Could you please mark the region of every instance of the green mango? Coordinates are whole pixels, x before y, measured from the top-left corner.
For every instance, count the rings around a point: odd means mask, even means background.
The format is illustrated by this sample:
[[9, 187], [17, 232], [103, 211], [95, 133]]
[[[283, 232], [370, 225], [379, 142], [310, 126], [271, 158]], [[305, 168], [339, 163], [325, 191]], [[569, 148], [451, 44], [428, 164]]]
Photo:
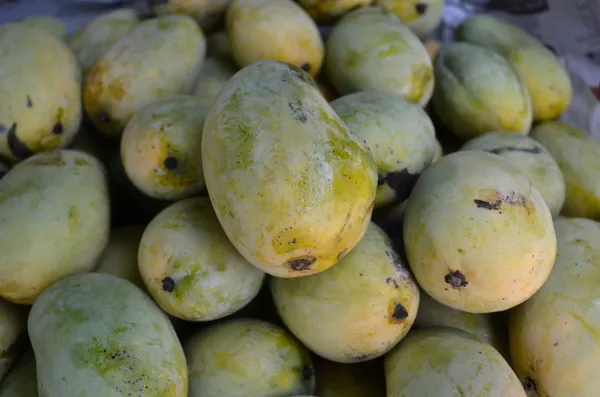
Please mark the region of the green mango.
[[31, 27], [21, 23], [8, 23], [0, 26], [0, 96], [2, 100], [0, 108], [0, 155], [13, 160], [21, 160], [39, 152], [57, 149], [70, 144], [79, 128], [82, 116], [81, 103], [81, 72], [75, 57], [67, 45], [41, 29]]
[[0, 264], [0, 297], [16, 303], [31, 304], [44, 289], [61, 278], [74, 274], [91, 271], [108, 243], [110, 216], [106, 171], [99, 160], [85, 153], [74, 150], [60, 150], [40, 153], [16, 165], [0, 181], [0, 250], [2, 257]]
[[32, 349], [28, 348], [23, 355], [18, 358], [15, 364], [0, 385], [0, 397], [38, 397], [36, 362]]
[[191, 92], [203, 61], [206, 49], [205, 36], [192, 18], [184, 15], [168, 15], [143, 21], [118, 41], [96, 61], [86, 75], [83, 90], [83, 103], [87, 114], [98, 130], [110, 137], [116, 138], [120, 137], [127, 123], [136, 111], [148, 105], [175, 94]]
[[318, 273], [331, 267], [356, 245], [368, 226], [374, 204], [377, 181], [376, 165], [366, 144], [351, 133], [320, 93], [311, 77], [294, 66], [274, 61], [263, 61], [249, 65], [233, 76], [214, 101], [205, 121], [202, 143], [202, 161], [207, 189], [219, 220], [232, 243], [248, 261], [262, 270], [277, 277], [298, 277]]
[[188, 397], [188, 378], [186, 360], [182, 347], [168, 318], [144, 292], [128, 281], [108, 274], [90, 273], [66, 278], [55, 283], [43, 292], [31, 308], [28, 321], [28, 331], [36, 359], [39, 395], [45, 397], [126, 397], [130, 396], [161, 397]]
[[67, 28], [63, 22], [55, 17], [48, 15], [33, 15], [22, 18], [19, 22], [28, 26], [34, 27], [38, 28], [51, 35], [57, 39], [63, 41], [67, 40]]
[[24, 306], [16, 305], [5, 300], [0, 299], [0, 382], [7, 373], [23, 347], [23, 338], [25, 335], [27, 319], [27, 310]]
[[94, 270], [96, 272], [110, 274], [121, 277], [135, 284], [141, 288], [145, 288], [144, 287], [138, 268], [138, 248], [145, 228], [138, 226], [122, 226], [111, 231], [108, 243]]

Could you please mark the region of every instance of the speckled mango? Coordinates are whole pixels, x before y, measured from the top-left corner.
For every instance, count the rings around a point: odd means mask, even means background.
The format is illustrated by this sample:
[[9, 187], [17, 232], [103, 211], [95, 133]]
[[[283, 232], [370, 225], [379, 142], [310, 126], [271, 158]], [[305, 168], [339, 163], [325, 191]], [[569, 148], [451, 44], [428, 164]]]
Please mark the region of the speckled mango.
[[121, 150], [121, 157], [127, 176], [138, 189], [150, 197], [167, 200], [178, 200], [201, 192], [205, 187], [202, 166], [201, 150], [202, 134], [205, 118], [212, 102], [189, 95], [175, 95], [146, 106], [135, 112], [124, 130], [120, 144]]
[[331, 106], [353, 134], [366, 142], [374, 158], [378, 172], [378, 187], [375, 207], [401, 202], [407, 198], [420, 173], [432, 163], [436, 148], [436, 139], [433, 123], [425, 111], [419, 106], [385, 92], [375, 91], [362, 91], [341, 97], [331, 102]]
[[481, 135], [469, 140], [460, 150], [479, 150], [499, 155], [517, 167], [523, 172], [530, 182], [540, 193], [548, 206], [553, 217], [558, 216], [565, 200], [565, 181], [561, 170], [549, 151], [542, 145], [530, 137], [514, 134], [498, 132], [494, 132]]
[[562, 209], [562, 214], [569, 217], [580, 217], [600, 220], [600, 142], [593, 136], [576, 126], [563, 122], [545, 122], [534, 127], [531, 132], [531, 137], [546, 147], [558, 164], [563, 173], [566, 187], [566, 196], [564, 205]]
[[330, 361], [314, 355], [313, 359], [315, 368], [316, 384], [315, 395], [319, 397], [386, 397], [385, 381], [383, 367], [383, 359], [377, 359], [355, 364], [343, 364]]
[[432, 298], [449, 307], [472, 313], [488, 313], [506, 310], [521, 303], [533, 295], [547, 279], [556, 256], [556, 240], [551, 213], [539, 192], [531, 184], [520, 170], [499, 156], [481, 151], [461, 151], [445, 156], [425, 171], [418, 180], [408, 200], [403, 231], [406, 254], [412, 270], [419, 284]]
[[35, 358], [32, 350], [29, 347], [21, 357], [19, 357], [14, 366], [0, 384], [0, 397], [38, 397], [36, 365]]
[[42, 30], [46, 33], [48, 33], [57, 39], [62, 41], [66, 41], [67, 37], [67, 28], [63, 22], [55, 17], [48, 15], [33, 15], [22, 18], [19, 22], [28, 26], [37, 28]]
[[105, 249], [94, 270], [96, 272], [109, 274], [123, 278], [133, 283], [142, 288], [144, 287], [138, 268], [138, 249], [141, 238], [145, 228], [138, 226], [122, 226], [111, 231], [109, 241]]
[[27, 317], [27, 311], [25, 307], [16, 305], [1, 299], [0, 300], [0, 382], [8, 372], [23, 346], [23, 336], [25, 336]]
[[39, 152], [52, 150], [66, 146], [71, 142], [79, 127], [82, 115], [81, 104], [81, 73], [74, 55], [65, 44], [41, 29], [33, 28], [21, 23], [8, 23], [0, 26], [0, 95], [0, 155], [13, 160], [21, 160]]
[[324, 44], [316, 24], [306, 12], [296, 3], [291, 0], [233, 0], [228, 8], [226, 16], [226, 30], [231, 46], [232, 56], [240, 68], [259, 61], [270, 60], [285, 62], [301, 68], [313, 77], [318, 75], [323, 63], [324, 53]]
[[298, 277], [318, 273], [331, 267], [357, 244], [367, 228], [373, 208], [377, 184], [376, 165], [366, 144], [351, 133], [321, 94], [310, 76], [292, 65], [274, 61], [261, 61], [248, 66], [233, 76], [214, 101], [205, 122], [202, 145], [202, 160], [207, 189], [219, 220], [232, 243], [247, 260], [265, 272], [278, 277]]
[[140, 245], [138, 256], [140, 272], [147, 289], [161, 308], [171, 315], [190, 321], [210, 321], [227, 316], [247, 305], [258, 293], [263, 283], [265, 274], [242, 257], [230, 242], [221, 227], [208, 198], [199, 197], [180, 201], [169, 206], [155, 217], [145, 229]]
[[98, 130], [111, 137], [119, 137], [128, 122], [135, 112], [146, 106], [175, 94], [188, 93], [192, 91], [204, 58], [206, 49], [204, 34], [192, 18], [184, 15], [168, 15], [143, 21], [118, 41], [104, 54], [100, 57], [86, 75], [83, 92], [83, 101], [86, 112]]
[[343, 95], [358, 91], [373, 90], [387, 92], [423, 106], [428, 102], [433, 92], [434, 78], [431, 59], [422, 42], [393, 14], [374, 7], [366, 7], [354, 11], [344, 16], [333, 28], [326, 42], [326, 67], [328, 76], [335, 89]]
[[107, 52], [116, 42], [129, 33], [139, 24], [139, 18], [137, 12], [133, 9], [126, 8], [102, 14], [80, 28], [72, 35], [68, 39], [68, 43], [75, 55], [84, 74], [94, 65], [99, 58]]
[[425, 39], [437, 28], [441, 21], [445, 0], [376, 0], [375, 5], [385, 10], [393, 13], [399, 18], [401, 22], [412, 30], [420, 38]]
[[198, 331], [184, 346], [189, 365], [190, 377], [189, 397], [248, 397], [252, 396], [271, 397], [280, 397], [294, 395], [298, 393], [313, 393], [315, 386], [314, 369], [308, 351], [284, 329], [264, 321], [249, 319], [231, 319]]
[[555, 222], [558, 245], [558, 256], [551, 274], [544, 286], [530, 299], [511, 312], [509, 326], [511, 356], [515, 370], [521, 379], [526, 390], [536, 397], [596, 397], [600, 388], [600, 379], [598, 375], [600, 368], [600, 313], [598, 309], [600, 295], [600, 223], [588, 219], [559, 217]]
[[148, 4], [156, 15], [179, 14], [187, 15], [194, 18], [203, 30], [209, 31], [221, 22], [229, 5], [232, 0], [147, 0]]
[[103, 166], [96, 158], [73, 149], [40, 153], [25, 160], [14, 167], [0, 181], [0, 250], [2, 257], [0, 264], [0, 297], [16, 303], [32, 304], [38, 295], [51, 284], [60, 279], [73, 274], [91, 271], [106, 245], [109, 237], [109, 221], [110, 215], [106, 174]]
[[168, 318], [144, 292], [133, 284], [119, 277], [96, 272], [68, 277], [57, 282], [44, 291], [33, 305], [28, 318], [28, 331], [36, 360], [39, 395], [45, 397], [119, 397], [134, 396], [155, 397], [188, 397], [188, 372], [183, 349]]
[[348, 12], [357, 8], [371, 5], [374, 0], [299, 0], [298, 2], [318, 24], [331, 24]]
[[381, 356], [389, 351], [407, 334], [415, 319], [419, 302], [419, 292], [417, 284], [394, 250], [389, 239], [379, 227], [372, 223], [357, 246], [337, 264], [327, 271], [310, 277], [296, 278], [271, 278], [271, 290], [278, 313], [289, 330], [313, 352], [329, 360], [341, 363], [353, 363], [367, 361]]
[[572, 86], [569, 75], [554, 53], [529, 33], [524, 30], [499, 19], [488, 15], [473, 15], [465, 20], [454, 31], [455, 40], [473, 43], [495, 50], [504, 56], [515, 70], [519, 78], [527, 89], [531, 99], [534, 121], [550, 120], [559, 117], [567, 108], [571, 102], [572, 92]]
[[509, 63], [504, 57], [490, 49], [469, 43], [462, 42], [446, 44], [441, 48], [434, 61], [434, 67], [436, 82], [432, 103], [436, 113], [444, 124], [454, 135], [465, 140], [491, 131], [520, 133], [524, 135], [528, 134], [532, 123], [532, 110], [530, 98], [527, 89]]
[[238, 70], [235, 64], [231, 59], [222, 57], [209, 57], [204, 62], [194, 88], [193, 95], [206, 101], [210, 104], [229, 80]]
[[423, 397], [456, 397], [461, 396], [494, 397], [527, 397], [516, 375], [500, 353], [491, 346], [464, 332], [448, 328], [436, 328], [423, 330], [414, 330], [391, 352], [385, 358], [385, 373], [388, 397], [418, 396]]

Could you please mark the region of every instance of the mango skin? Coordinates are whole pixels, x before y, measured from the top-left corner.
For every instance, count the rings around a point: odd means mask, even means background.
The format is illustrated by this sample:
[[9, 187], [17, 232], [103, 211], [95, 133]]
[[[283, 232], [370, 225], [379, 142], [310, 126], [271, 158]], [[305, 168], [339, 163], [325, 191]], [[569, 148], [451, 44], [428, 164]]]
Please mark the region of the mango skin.
[[133, 283], [139, 287], [144, 289], [144, 284], [141, 278], [138, 268], [138, 252], [139, 244], [145, 228], [138, 226], [123, 226], [111, 231], [108, 244], [105, 249], [94, 270], [94, 272], [109, 274], [123, 278]]
[[571, 101], [573, 89], [569, 75], [556, 56], [536, 38], [524, 30], [492, 16], [484, 15], [473, 15], [465, 20], [454, 31], [455, 40], [473, 43], [495, 50], [504, 56], [515, 70], [519, 78], [527, 89], [531, 99], [534, 121], [552, 120], [560, 116], [568, 107]]
[[328, 271], [309, 277], [291, 279], [271, 278], [271, 290], [278, 313], [288, 329], [312, 351], [322, 357], [338, 363], [357, 363], [380, 357], [389, 351], [407, 334], [414, 321], [419, 303], [419, 292], [417, 284], [408, 270], [398, 257], [385, 233], [372, 222], [360, 243], [338, 263]]
[[73, 139], [79, 127], [82, 115], [81, 104], [81, 73], [75, 57], [66, 45], [45, 31], [19, 23], [8, 23], [0, 26], [0, 95], [2, 102], [0, 108], [0, 155], [13, 160], [21, 160], [39, 152], [52, 150], [67, 146]]
[[76, 57], [84, 74], [94, 65], [99, 58], [107, 52], [120, 39], [131, 32], [140, 22], [137, 12], [133, 9], [126, 8], [102, 14], [77, 30], [75, 33], [68, 38], [68, 43]]
[[561, 214], [568, 217], [579, 217], [600, 220], [600, 142], [593, 136], [573, 125], [563, 122], [545, 122], [534, 127], [531, 132], [531, 137], [547, 148], [558, 164], [564, 176], [566, 188], [566, 198]]
[[229, 80], [238, 70], [235, 64], [231, 59], [222, 57], [209, 57], [204, 62], [193, 91], [193, 95], [211, 103], [216, 97]]
[[510, 162], [521, 170], [530, 182], [540, 193], [548, 206], [553, 217], [558, 216], [565, 201], [565, 181], [561, 170], [549, 151], [541, 144], [530, 137], [514, 134], [510, 134], [499, 132], [492, 132], [475, 137], [464, 144], [461, 150], [480, 150], [499, 155]]
[[357, 8], [371, 5], [374, 0], [299, 0], [298, 2], [315, 21], [319, 24], [331, 24], [348, 12]]
[[556, 256], [556, 238], [550, 212], [541, 195], [518, 169], [507, 161], [493, 154], [476, 151], [462, 151], [445, 156], [425, 171], [418, 180], [409, 198], [405, 214], [403, 235], [406, 252], [411, 268], [420, 286], [433, 298], [446, 306], [472, 313], [488, 313], [506, 310], [523, 302], [536, 292], [548, 277]]
[[0, 384], [0, 396], [5, 397], [38, 397], [36, 365], [35, 358], [32, 350], [29, 347], [24, 354], [20, 356], [13, 367]]
[[402, 23], [408, 27], [421, 39], [426, 39], [440, 24], [442, 17], [445, 0], [376, 0], [374, 5], [393, 13], [399, 18]]
[[316, 375], [316, 386], [315, 395], [321, 397], [386, 397], [385, 381], [383, 367], [383, 359], [377, 359], [355, 364], [343, 364], [330, 361], [314, 355], [313, 360], [315, 367]]
[[24, 307], [15, 305], [7, 301], [0, 299], [0, 382], [9, 371], [13, 363], [20, 352], [23, 344], [23, 336], [25, 336], [27, 317], [27, 311]]
[[149, 5], [156, 15], [181, 14], [193, 17], [203, 30], [207, 31], [213, 29], [223, 18], [231, 0], [168, 0], [164, 1], [148, 0]]
[[338, 98], [330, 103], [333, 108], [353, 134], [366, 141], [373, 155], [378, 171], [378, 186], [375, 207], [401, 202], [407, 198], [420, 173], [431, 164], [436, 150], [435, 130], [431, 120], [425, 111], [419, 106], [385, 92], [373, 91], [362, 91]]
[[206, 50], [205, 36], [192, 18], [184, 15], [168, 15], [143, 21], [117, 42], [104, 54], [100, 57], [86, 75], [83, 92], [83, 102], [87, 114], [97, 129], [110, 137], [116, 138], [120, 136], [127, 123], [136, 111], [146, 106], [175, 94], [183, 94], [191, 92], [203, 61]]
[[121, 139], [121, 157], [127, 176], [138, 189], [148, 196], [165, 200], [178, 200], [201, 192], [205, 187], [202, 167], [201, 150], [203, 124], [212, 102], [189, 95], [175, 95], [153, 103], [138, 110], [128, 122]]
[[149, 397], [186, 397], [188, 392], [188, 377], [186, 361], [182, 347], [168, 318], [143, 291], [124, 279], [107, 274], [90, 273], [69, 277], [57, 282], [44, 291], [32, 307], [28, 321], [28, 331], [36, 360], [38, 392], [42, 397], [77, 397], [83, 395], [90, 397], [115, 397], [143, 395]]
[[313, 77], [318, 75], [323, 63], [324, 53], [324, 44], [316, 24], [304, 10], [296, 3], [291, 0], [233, 0], [228, 8], [225, 21], [227, 34], [231, 47], [233, 58], [240, 68], [259, 61], [271, 60], [289, 63], [303, 69]]
[[160, 307], [168, 313], [179, 318], [192, 321], [208, 321], [224, 317], [233, 313], [245, 306], [257, 295], [263, 283], [265, 274], [245, 260], [236, 250], [223, 232], [208, 198], [200, 197], [180, 201], [169, 206], [155, 217], [146, 228], [139, 247], [139, 268], [146, 287]]
[[423, 106], [430, 100], [434, 87], [434, 78], [431, 59], [422, 42], [393, 14], [374, 7], [366, 7], [351, 12], [343, 17], [332, 29], [326, 43], [326, 58], [325, 62], [328, 76], [335, 89], [343, 96], [357, 91], [374, 90], [387, 92]]
[[297, 67], [274, 61], [261, 61], [248, 66], [233, 76], [214, 101], [205, 122], [202, 145], [202, 160], [207, 189], [217, 216], [231, 242], [248, 261], [267, 273], [279, 277], [298, 277], [318, 273], [331, 267], [357, 244], [368, 226], [374, 202], [377, 182], [376, 165], [367, 146], [350, 132], [320, 93], [313, 80]]
[[597, 286], [600, 281], [600, 223], [588, 219], [559, 217], [555, 222], [558, 244], [558, 255], [553, 271], [545, 284], [534, 296], [511, 312], [509, 325], [511, 354], [514, 367], [526, 388], [540, 397], [590, 397], [597, 396], [600, 389], [600, 380], [597, 375], [600, 367], [600, 347], [598, 343], [598, 331], [600, 327], [600, 314], [598, 307], [600, 292]]
[[48, 15], [33, 15], [22, 18], [19, 22], [28, 26], [38, 28], [51, 35], [57, 39], [61, 41], [66, 41], [67, 36], [68, 32], [66, 27], [62, 21], [52, 16]]
[[521, 82], [518, 76], [506, 59], [492, 50], [472, 44], [461, 42], [445, 44], [435, 58], [434, 65], [436, 84], [432, 100], [436, 114], [454, 135], [465, 140], [492, 131], [518, 133], [524, 135], [528, 135], [532, 122], [532, 111], [531, 102], [527, 89]]
[[432, 162], [432, 164], [436, 162], [444, 155], [444, 151], [442, 146], [439, 140], [437, 138], [436, 141], [436, 145], [434, 155]]
[[103, 165], [93, 156], [74, 150], [61, 150], [37, 154], [18, 164], [0, 181], [0, 250], [2, 257], [0, 264], [0, 297], [21, 304], [32, 304], [41, 291], [58, 280], [70, 275], [91, 271], [108, 242], [110, 215], [106, 174]]
[[307, 350], [284, 329], [264, 321], [249, 319], [231, 319], [206, 328], [194, 335], [185, 345], [185, 351], [189, 361], [190, 384], [189, 397], [243, 397], [252, 396], [275, 397], [294, 395], [294, 393], [313, 393], [315, 386], [314, 368]]
[[501, 354], [491, 346], [464, 332], [448, 328], [433, 328], [435, 329], [414, 330], [391, 352], [385, 358], [385, 368], [387, 391], [387, 397], [419, 396], [426, 397], [444, 397], [467, 396], [490, 397], [527, 397], [516, 375]]

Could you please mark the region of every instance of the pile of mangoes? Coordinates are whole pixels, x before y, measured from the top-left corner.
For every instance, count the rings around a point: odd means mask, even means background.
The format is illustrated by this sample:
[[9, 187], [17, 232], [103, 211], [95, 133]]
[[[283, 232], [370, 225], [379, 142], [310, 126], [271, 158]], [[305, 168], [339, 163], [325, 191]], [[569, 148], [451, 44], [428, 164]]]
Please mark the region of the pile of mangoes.
[[[441, 20], [443, 1], [381, 0], [195, 0], [149, 1], [151, 13], [143, 15], [130, 8], [105, 13], [70, 35], [60, 21], [44, 15], [0, 25], [0, 343], [0, 397], [424, 397], [465, 396], [494, 397], [598, 397], [600, 393], [600, 150], [600, 142], [580, 128], [557, 120], [572, 101], [570, 77], [552, 51], [525, 31], [489, 16], [470, 16], [455, 31], [455, 42], [423, 42]], [[331, 25], [325, 36], [318, 24]]]

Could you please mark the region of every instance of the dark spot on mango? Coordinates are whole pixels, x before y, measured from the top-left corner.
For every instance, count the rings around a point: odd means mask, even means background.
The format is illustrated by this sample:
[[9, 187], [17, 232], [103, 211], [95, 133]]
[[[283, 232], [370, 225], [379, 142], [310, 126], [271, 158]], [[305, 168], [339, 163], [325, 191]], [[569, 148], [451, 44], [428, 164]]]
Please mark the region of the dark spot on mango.
[[536, 386], [535, 383], [531, 377], [527, 377], [524, 379], [523, 386], [526, 391], [534, 391], [536, 390]]
[[101, 113], [100, 111], [97, 115], [98, 122], [103, 123], [109, 123], [111, 122], [111, 118], [109, 114], [107, 112], [103, 111]]
[[302, 375], [304, 380], [307, 381], [311, 379], [314, 375], [314, 370], [308, 366], [306, 365], [305, 364], [302, 368]]
[[301, 65], [301, 69], [306, 72], [309, 73], [311, 68], [309, 63], [305, 63]]
[[385, 177], [382, 175], [378, 175], [378, 186], [383, 186], [381, 185], [385, 184]]
[[408, 317], [408, 313], [405, 307], [401, 304], [396, 304], [392, 316], [393, 319], [398, 320], [402, 320], [407, 318]]
[[405, 272], [402, 263], [399, 258], [397, 254], [394, 250], [390, 248], [390, 249], [385, 251], [385, 252], [389, 259], [391, 259], [394, 265], [395, 269], [399, 272]]
[[26, 100], [26, 104], [27, 108], [32, 108], [33, 106], [33, 102], [30, 96], [27, 96]]
[[308, 257], [304, 257], [295, 259], [288, 261], [289, 266], [295, 271], [300, 271], [307, 270], [316, 260], [316, 258], [311, 256], [306, 256]]
[[444, 281], [452, 286], [453, 289], [457, 289], [468, 285], [468, 282], [466, 278], [460, 271], [457, 270], [448, 274], [444, 277]]
[[61, 122], [57, 122], [53, 127], [52, 133], [56, 135], [59, 135], [63, 133], [64, 129], [63, 125]]
[[479, 208], [483, 208], [489, 210], [499, 210], [500, 208], [501, 201], [491, 202], [489, 202], [482, 200], [475, 199], [474, 202], [477, 206]]
[[178, 161], [175, 157], [171, 156], [168, 156], [163, 162], [164, 167], [167, 169], [171, 171], [176, 169], [178, 165]]
[[307, 122], [308, 120], [306, 109], [302, 106], [302, 103], [298, 100], [296, 99], [289, 102], [288, 103], [288, 107], [292, 110], [293, 118], [299, 122], [303, 124]]
[[533, 154], [537, 154], [541, 153], [541, 148], [536, 146], [537, 147], [529, 148], [505, 147], [503, 147], [487, 150], [486, 151], [493, 154], [500, 154], [504, 152], [521, 152]]
[[415, 6], [415, 11], [420, 15], [424, 15], [428, 9], [429, 5], [430, 4], [424, 3], [417, 3]]
[[411, 174], [406, 168], [401, 171], [397, 172], [392, 172], [382, 175], [385, 183], [386, 183], [395, 191], [397, 200], [399, 201], [403, 201], [408, 197], [414, 186], [419, 177], [419, 174]]
[[174, 291], [175, 286], [175, 282], [172, 278], [168, 277], [165, 277], [162, 281], [162, 287], [163, 291], [168, 292], [170, 293]]
[[7, 137], [9, 150], [10, 150], [14, 157], [20, 160], [24, 159], [34, 154], [18, 137], [16, 133], [17, 129], [17, 124], [13, 123], [8, 132], [8, 136]]
[[339, 260], [341, 259], [347, 254], [348, 250], [347, 248], [346, 248], [337, 255], [337, 259]]
[[400, 288], [396, 280], [390, 277], [388, 277], [386, 278], [386, 282], [389, 286], [393, 286], [396, 289]]

